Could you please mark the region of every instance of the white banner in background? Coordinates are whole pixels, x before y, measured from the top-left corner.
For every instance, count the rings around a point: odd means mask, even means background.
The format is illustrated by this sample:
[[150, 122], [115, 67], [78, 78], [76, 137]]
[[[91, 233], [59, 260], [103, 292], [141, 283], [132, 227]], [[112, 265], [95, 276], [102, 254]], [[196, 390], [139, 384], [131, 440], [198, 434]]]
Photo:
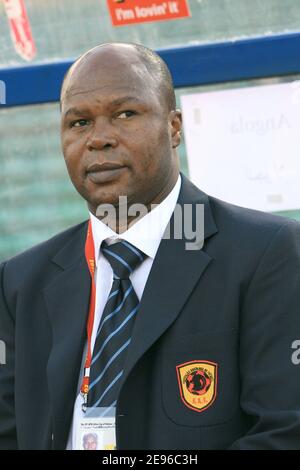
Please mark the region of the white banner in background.
[[238, 205], [266, 211], [294, 210], [300, 208], [300, 81], [250, 87], [185, 95], [181, 97], [188, 162], [191, 180], [204, 191], [211, 195]]

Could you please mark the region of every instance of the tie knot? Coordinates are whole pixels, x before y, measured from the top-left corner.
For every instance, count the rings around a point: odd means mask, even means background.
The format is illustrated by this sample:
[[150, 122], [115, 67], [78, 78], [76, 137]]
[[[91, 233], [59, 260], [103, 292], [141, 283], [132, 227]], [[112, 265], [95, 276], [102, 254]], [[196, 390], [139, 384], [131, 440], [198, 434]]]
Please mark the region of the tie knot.
[[104, 241], [102, 242], [101, 249], [104, 255], [109, 262], [112, 268], [114, 276], [114, 279], [128, 279], [130, 275], [146, 257], [146, 256], [143, 252], [126, 241], [122, 239], [122, 241], [109, 245]]

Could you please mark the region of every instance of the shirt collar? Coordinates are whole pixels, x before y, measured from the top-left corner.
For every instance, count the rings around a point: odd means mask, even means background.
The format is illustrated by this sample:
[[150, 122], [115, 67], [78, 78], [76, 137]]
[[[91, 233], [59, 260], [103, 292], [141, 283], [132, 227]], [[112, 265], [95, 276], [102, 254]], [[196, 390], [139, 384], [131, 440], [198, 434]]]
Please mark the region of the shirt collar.
[[123, 233], [119, 235], [90, 212], [90, 217], [93, 235], [95, 251], [95, 261], [97, 266], [98, 259], [100, 252], [100, 247], [103, 241], [113, 242], [121, 239], [127, 241], [142, 251], [150, 258], [154, 259], [162, 237], [169, 221], [175, 208], [179, 194], [181, 185], [181, 177], [179, 174], [176, 184], [166, 198], [159, 204], [131, 226]]

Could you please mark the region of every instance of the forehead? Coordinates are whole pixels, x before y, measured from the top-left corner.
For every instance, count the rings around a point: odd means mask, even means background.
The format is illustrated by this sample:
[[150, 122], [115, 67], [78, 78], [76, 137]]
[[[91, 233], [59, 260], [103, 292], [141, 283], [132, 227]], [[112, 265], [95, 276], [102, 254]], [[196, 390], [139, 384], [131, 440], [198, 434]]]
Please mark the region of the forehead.
[[101, 96], [103, 98], [108, 98], [113, 97], [114, 99], [120, 95], [128, 95], [139, 98], [154, 98], [158, 93], [158, 89], [157, 82], [154, 77], [148, 70], [144, 63], [135, 55], [131, 53], [116, 54], [105, 51], [100, 54], [90, 57], [76, 65], [67, 78], [64, 88], [62, 100], [67, 101], [81, 99], [90, 94]]

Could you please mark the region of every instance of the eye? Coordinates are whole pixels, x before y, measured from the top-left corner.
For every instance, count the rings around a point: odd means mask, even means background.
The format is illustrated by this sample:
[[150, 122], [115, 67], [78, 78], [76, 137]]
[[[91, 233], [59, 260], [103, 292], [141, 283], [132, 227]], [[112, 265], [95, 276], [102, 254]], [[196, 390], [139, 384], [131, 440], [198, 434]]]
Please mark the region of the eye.
[[117, 117], [121, 119], [124, 119], [129, 118], [137, 113], [135, 111], [127, 110], [125, 111], [124, 111], [120, 113], [119, 113]]
[[83, 127], [89, 123], [89, 121], [84, 119], [78, 119], [80, 120], [73, 121], [70, 123], [70, 127]]

